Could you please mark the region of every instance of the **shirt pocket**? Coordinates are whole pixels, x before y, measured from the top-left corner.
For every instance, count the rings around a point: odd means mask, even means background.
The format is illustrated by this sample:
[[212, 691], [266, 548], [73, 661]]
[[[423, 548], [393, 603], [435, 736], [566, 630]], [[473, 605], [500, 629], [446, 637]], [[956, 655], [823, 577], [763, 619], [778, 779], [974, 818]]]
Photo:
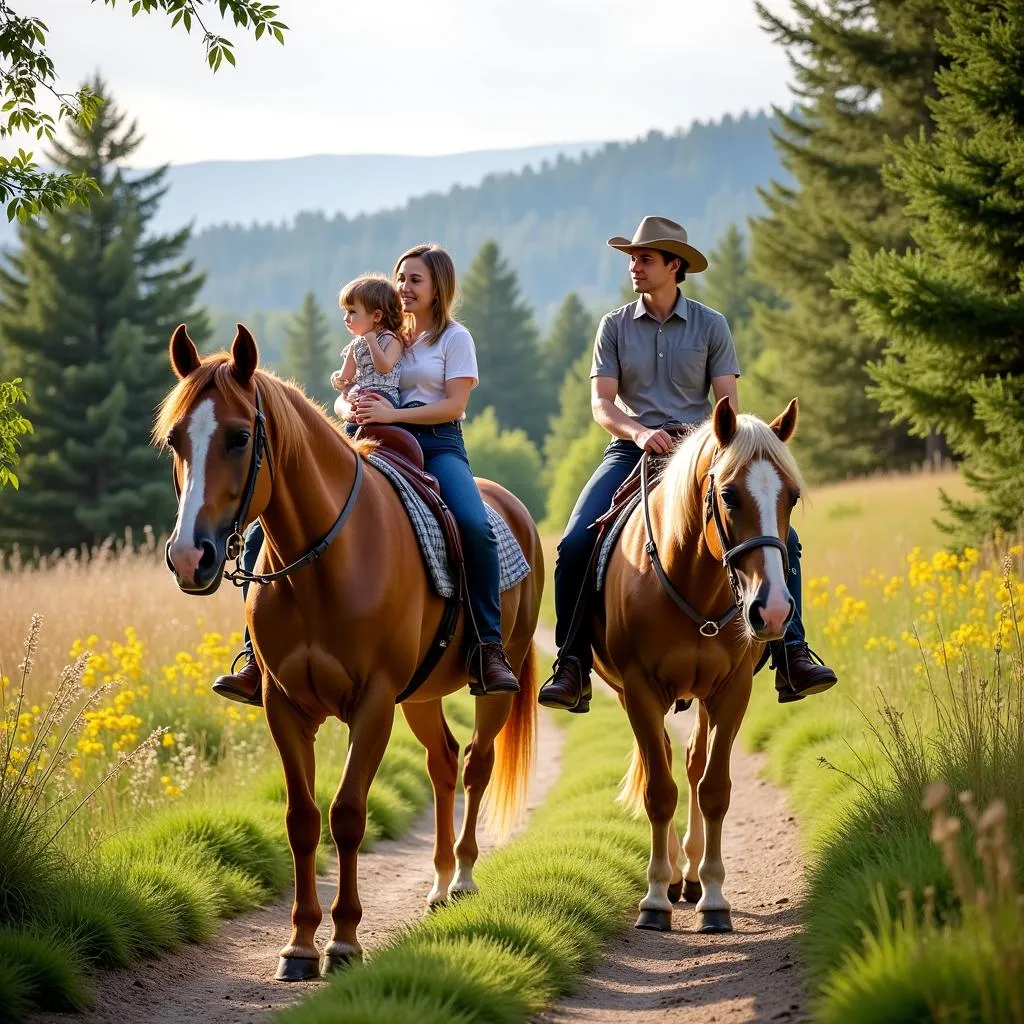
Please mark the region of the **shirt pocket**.
[[708, 346], [706, 340], [698, 338], [677, 343], [669, 347], [669, 376], [674, 386], [684, 389], [695, 391], [705, 395], [709, 384], [708, 377]]

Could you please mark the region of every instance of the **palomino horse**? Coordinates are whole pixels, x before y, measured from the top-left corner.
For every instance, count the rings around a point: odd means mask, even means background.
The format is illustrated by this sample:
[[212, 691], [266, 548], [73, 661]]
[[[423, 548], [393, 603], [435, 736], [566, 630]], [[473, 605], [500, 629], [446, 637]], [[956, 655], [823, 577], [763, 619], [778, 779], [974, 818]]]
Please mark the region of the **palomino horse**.
[[[240, 324], [230, 351], [201, 359], [183, 324], [172, 335], [169, 358], [179, 381], [160, 407], [153, 438], [172, 449], [180, 505], [166, 560], [185, 593], [210, 594], [220, 583], [226, 558], [236, 556], [240, 529], [258, 515], [267, 536], [256, 575], [279, 574], [273, 582], [251, 587], [245, 609], [257, 658], [263, 670], [263, 695], [269, 729], [283, 764], [287, 796], [286, 825], [296, 873], [291, 938], [280, 954], [278, 980], [313, 978], [322, 969], [314, 937], [322, 914], [316, 891], [315, 858], [321, 834], [321, 815], [314, 798], [314, 740], [319, 726], [331, 715], [349, 724], [348, 757], [328, 818], [340, 861], [338, 894], [331, 908], [334, 932], [324, 951], [323, 973], [362, 956], [356, 932], [362, 913], [357, 887], [357, 854], [365, 829], [368, 790], [389, 742], [397, 697], [410, 681], [434, 638], [445, 604], [430, 588], [411, 523], [390, 482], [363, 458], [373, 445], [350, 442], [299, 389], [258, 368], [258, 350], [250, 333]], [[476, 828], [485, 788], [488, 808], [498, 828], [506, 828], [522, 809], [533, 752], [536, 692], [532, 646], [543, 582], [542, 554], [536, 529], [523, 503], [495, 483], [479, 481], [485, 500], [504, 516], [532, 569], [525, 579], [502, 595], [501, 614], [506, 651], [522, 685], [518, 695], [491, 695], [478, 700], [473, 738], [466, 751], [463, 776], [466, 798], [463, 830], [456, 844], [453, 817], [459, 747], [444, 718], [441, 698], [467, 685], [461, 627], [422, 687], [401, 707], [412, 730], [426, 748], [436, 814], [435, 881], [427, 901], [432, 906], [477, 890], [471, 873], [478, 854]]]
[[[701, 932], [732, 931], [730, 905], [723, 893], [722, 825], [730, 800], [730, 753], [749, 699], [754, 668], [768, 641], [782, 636], [795, 607], [786, 585], [785, 537], [801, 485], [799, 469], [785, 445], [797, 425], [796, 400], [770, 426], [753, 416], [736, 416], [727, 399], [719, 401], [710, 421], [680, 443], [649, 499], [649, 516], [640, 507], [631, 515], [609, 564], [602, 602], [598, 602], [594, 645], [597, 671], [618, 692], [637, 740], [620, 799], [635, 810], [646, 808], [652, 840], [647, 893], [640, 903], [639, 928], [670, 930], [672, 904], [684, 893], [702, 915]], [[682, 849], [673, 822], [678, 793], [671, 771], [671, 747], [663, 721], [677, 698], [697, 698], [700, 703], [687, 750], [689, 817]]]

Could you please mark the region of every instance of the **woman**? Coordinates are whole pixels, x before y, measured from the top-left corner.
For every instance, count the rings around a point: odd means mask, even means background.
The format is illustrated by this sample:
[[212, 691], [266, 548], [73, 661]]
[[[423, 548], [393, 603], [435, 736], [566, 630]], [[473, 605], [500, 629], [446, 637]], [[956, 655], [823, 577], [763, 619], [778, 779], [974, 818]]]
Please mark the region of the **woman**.
[[[501, 644], [498, 544], [471, 471], [462, 436], [461, 425], [471, 390], [479, 381], [474, 341], [468, 330], [451, 318], [456, 294], [456, 272], [449, 253], [438, 245], [418, 245], [400, 256], [393, 274], [408, 325], [399, 383], [401, 407], [397, 408], [375, 394], [360, 395], [344, 417], [359, 424], [392, 423], [410, 430], [422, 445], [426, 470], [438, 479], [443, 498], [459, 524], [464, 549], [471, 620], [466, 634], [472, 638], [468, 666], [471, 678], [470, 689], [475, 696], [516, 693], [520, 688]], [[247, 644], [248, 661], [239, 674], [217, 678], [214, 690], [229, 698], [259, 705], [261, 701], [260, 674]], [[242, 564], [254, 566], [263, 535], [256, 523], [247, 535]], [[346, 406], [336, 407], [340, 413], [346, 413]]]

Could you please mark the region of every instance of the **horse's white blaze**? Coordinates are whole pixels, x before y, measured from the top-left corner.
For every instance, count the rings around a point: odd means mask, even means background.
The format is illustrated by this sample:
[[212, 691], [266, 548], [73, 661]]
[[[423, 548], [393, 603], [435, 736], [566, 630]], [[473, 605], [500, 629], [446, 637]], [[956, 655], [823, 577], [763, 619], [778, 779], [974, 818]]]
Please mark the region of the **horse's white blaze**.
[[[772, 463], [766, 460], [758, 460], [751, 465], [747, 475], [747, 485], [759, 510], [761, 535], [778, 537], [777, 512], [778, 500], [782, 487], [782, 481], [777, 469]], [[784, 565], [781, 552], [773, 547], [762, 548], [770, 597], [780, 596], [786, 592]]]
[[175, 531], [178, 542], [194, 548], [196, 522], [205, 500], [205, 479], [206, 465], [211, 439], [217, 427], [214, 400], [209, 398], [196, 406], [190, 418], [187, 430], [190, 443], [190, 458], [185, 467], [185, 475]]

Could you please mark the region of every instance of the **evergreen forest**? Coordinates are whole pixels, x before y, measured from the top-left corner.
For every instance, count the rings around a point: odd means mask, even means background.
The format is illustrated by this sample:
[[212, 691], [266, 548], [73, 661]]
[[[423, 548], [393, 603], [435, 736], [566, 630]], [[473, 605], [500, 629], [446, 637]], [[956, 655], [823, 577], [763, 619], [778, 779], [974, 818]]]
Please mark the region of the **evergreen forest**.
[[254, 330], [269, 365], [300, 382], [315, 401], [331, 403], [328, 379], [346, 339], [336, 301], [340, 285], [363, 270], [388, 271], [401, 249], [421, 240], [442, 241], [456, 256], [461, 288], [459, 316], [476, 338], [482, 382], [471, 397], [466, 437], [476, 473], [505, 482], [551, 530], [559, 530], [608, 439], [590, 417], [589, 355], [598, 317], [629, 300], [625, 257], [604, 245], [609, 234], [630, 234], [643, 213], [660, 212], [680, 219], [710, 260], [710, 270], [685, 282], [686, 294], [726, 314], [739, 352], [743, 409], [770, 417], [796, 394], [802, 405], [796, 452], [812, 482], [894, 470], [953, 457], [973, 485], [973, 502], [947, 502], [945, 524], [958, 543], [1017, 527], [1024, 508], [1024, 349], [1022, 338], [1024, 110], [1024, 15], [1017, 5], [976, 0], [833, 0], [822, 5], [796, 1], [788, 18], [758, 6], [763, 28], [792, 60], [798, 102], [792, 107], [604, 146], [585, 154], [412, 199], [400, 208], [353, 217], [307, 211], [288, 224], [157, 230], [152, 222], [166, 192], [166, 170], [134, 174], [121, 168], [144, 132], [99, 81], [92, 85], [105, 102], [91, 126], [74, 125], [52, 146], [51, 163], [69, 173], [89, 171], [101, 189], [91, 202], [44, 210], [20, 224], [0, 274], [0, 485], [0, 526], [0, 546], [44, 550], [99, 543], [115, 533], [167, 529], [173, 507], [165, 464], [147, 444], [153, 407], [171, 383], [165, 342], [180, 320], [207, 349], [229, 344], [237, 318]]

